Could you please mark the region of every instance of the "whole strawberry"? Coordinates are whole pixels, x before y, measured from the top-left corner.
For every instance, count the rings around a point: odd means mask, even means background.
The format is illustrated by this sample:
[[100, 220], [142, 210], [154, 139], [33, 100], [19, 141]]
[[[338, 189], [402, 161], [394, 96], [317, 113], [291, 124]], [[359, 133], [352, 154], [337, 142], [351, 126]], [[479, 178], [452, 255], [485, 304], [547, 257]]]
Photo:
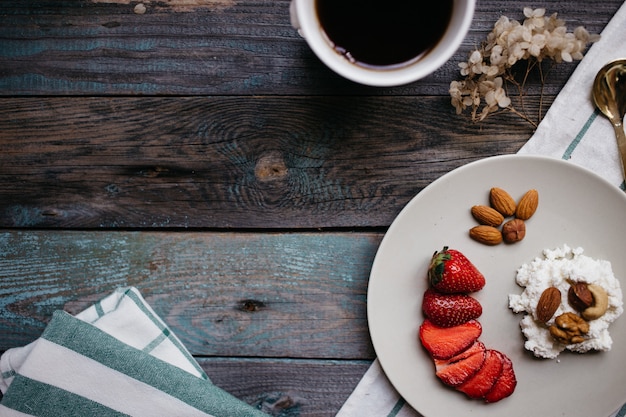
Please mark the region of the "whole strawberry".
[[442, 250], [433, 255], [428, 271], [428, 278], [432, 287], [443, 293], [465, 293], [478, 291], [484, 287], [485, 283], [485, 279], [481, 272], [459, 251], [444, 246]]
[[477, 318], [482, 314], [482, 305], [474, 298], [465, 294], [447, 294], [439, 293], [432, 289], [428, 289], [424, 294], [422, 308], [425, 315], [431, 322], [440, 327], [449, 327], [456, 326]]

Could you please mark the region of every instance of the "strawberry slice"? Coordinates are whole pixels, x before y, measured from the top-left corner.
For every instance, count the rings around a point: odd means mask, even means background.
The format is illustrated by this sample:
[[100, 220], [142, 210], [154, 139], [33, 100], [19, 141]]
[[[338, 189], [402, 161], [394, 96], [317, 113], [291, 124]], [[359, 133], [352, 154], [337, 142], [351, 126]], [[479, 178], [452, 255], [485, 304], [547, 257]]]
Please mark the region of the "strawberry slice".
[[470, 320], [478, 318], [482, 313], [482, 307], [478, 300], [466, 294], [445, 294], [437, 292], [432, 289], [428, 289], [424, 294], [422, 309], [425, 315], [436, 325], [442, 327], [450, 327], [462, 324]]
[[430, 319], [425, 319], [419, 330], [419, 337], [421, 342], [424, 347], [430, 354], [433, 359], [449, 359], [470, 347], [478, 338], [482, 332], [482, 326], [478, 321], [472, 320], [460, 325], [452, 327], [442, 327], [436, 326]]
[[429, 266], [428, 273], [428, 278], [432, 287], [443, 293], [465, 293], [478, 291], [484, 287], [485, 283], [485, 279], [483, 275], [469, 260], [466, 256], [459, 251], [444, 246], [443, 250], [434, 253]]
[[484, 344], [477, 340], [473, 345], [461, 353], [447, 360], [435, 359], [436, 374], [443, 383], [450, 386], [455, 387], [465, 382], [477, 372], [483, 364], [486, 356], [486, 349]]
[[512, 362], [506, 355], [501, 353], [501, 357], [503, 362], [503, 368], [500, 376], [490, 391], [484, 397], [485, 401], [489, 403], [493, 403], [501, 400], [511, 395], [514, 391], [517, 384], [516, 378]]
[[502, 372], [503, 367], [503, 363], [500, 352], [488, 348], [485, 353], [485, 359], [483, 364], [479, 370], [469, 379], [456, 388], [471, 398], [482, 398], [491, 390]]

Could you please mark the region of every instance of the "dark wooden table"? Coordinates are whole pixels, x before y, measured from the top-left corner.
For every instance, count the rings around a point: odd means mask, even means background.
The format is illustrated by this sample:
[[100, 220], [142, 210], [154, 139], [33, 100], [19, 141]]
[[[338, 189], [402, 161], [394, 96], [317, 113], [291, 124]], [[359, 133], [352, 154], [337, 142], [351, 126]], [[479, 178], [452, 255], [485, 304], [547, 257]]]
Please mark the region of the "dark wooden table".
[[[171, 0], [138, 2], [134, 0], [5, 0], [0, 3], [0, 351], [36, 340], [56, 308], [76, 313], [119, 286], [135, 285], [178, 335], [218, 386], [276, 416], [334, 416], [375, 357], [368, 333], [366, 311], [368, 275], [376, 250], [388, 226], [406, 203], [436, 178], [466, 163], [493, 155], [515, 153], [533, 133], [533, 126], [510, 113], [501, 113], [477, 125], [454, 113], [448, 94], [449, 81], [459, 79], [458, 64], [483, 40], [501, 14], [521, 20], [523, 6], [543, 7], [565, 19], [570, 30], [579, 25], [599, 34], [623, 0], [522, 2], [501, 0], [479, 0], [471, 31], [453, 59], [428, 78], [400, 88], [370, 88], [343, 80], [322, 65], [289, 24], [289, 0]], [[558, 65], [547, 78], [543, 108], [547, 108], [577, 65]], [[532, 111], [538, 111], [540, 89], [536, 82], [528, 89], [526, 103]]]

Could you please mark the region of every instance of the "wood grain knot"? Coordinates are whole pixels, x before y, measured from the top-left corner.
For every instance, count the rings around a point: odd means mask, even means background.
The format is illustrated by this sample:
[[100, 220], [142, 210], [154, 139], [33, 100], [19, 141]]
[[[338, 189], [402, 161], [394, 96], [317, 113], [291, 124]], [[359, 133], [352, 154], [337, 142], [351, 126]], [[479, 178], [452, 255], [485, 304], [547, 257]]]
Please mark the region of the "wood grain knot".
[[260, 157], [255, 166], [255, 175], [258, 180], [263, 182], [279, 180], [285, 178], [288, 174], [288, 169], [280, 153], [276, 152], [272, 152]]
[[147, 168], [144, 172], [146, 177], [153, 177], [151, 178], [162, 176], [167, 176], [170, 172], [169, 168], [160, 166], [154, 166], [156, 167], [151, 167]]
[[305, 399], [300, 397], [291, 395], [286, 393], [268, 393], [265, 398], [259, 400], [255, 405], [262, 411], [270, 415], [278, 415], [288, 417], [295, 417], [300, 415], [300, 407], [306, 403]]
[[274, 404], [275, 408], [278, 409], [287, 409], [292, 407], [296, 404], [296, 400], [295, 402], [294, 399], [287, 395], [278, 399]]
[[245, 312], [254, 312], [259, 311], [264, 308], [265, 308], [265, 304], [261, 301], [249, 299], [245, 299], [247, 300], [242, 300], [239, 304], [238, 309]]

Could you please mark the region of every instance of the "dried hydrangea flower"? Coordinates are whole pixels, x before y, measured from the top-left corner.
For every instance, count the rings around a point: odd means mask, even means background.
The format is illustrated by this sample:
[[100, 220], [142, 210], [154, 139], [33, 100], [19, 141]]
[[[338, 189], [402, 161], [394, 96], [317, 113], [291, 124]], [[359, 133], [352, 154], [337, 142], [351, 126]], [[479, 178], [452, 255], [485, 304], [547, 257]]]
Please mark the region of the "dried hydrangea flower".
[[[536, 9], [527, 7], [522, 10], [526, 20], [522, 22], [502, 16], [496, 21], [492, 30], [481, 47], [471, 52], [467, 61], [459, 64], [460, 74], [466, 78], [462, 81], [452, 81], [449, 90], [452, 104], [458, 115], [470, 108], [473, 122], [482, 121], [490, 114], [503, 109], [516, 113], [534, 125], [539, 125], [524, 113], [516, 110], [507, 94], [507, 84], [514, 85], [520, 93], [524, 90], [524, 84], [531, 69], [536, 68], [541, 72], [541, 63], [547, 59], [554, 63], [569, 62], [582, 59], [584, 51], [590, 43], [598, 41], [600, 35], [592, 35], [583, 27], [578, 27], [572, 32], [568, 32], [564, 20], [558, 19], [556, 13], [546, 17], [546, 10], [542, 8]], [[514, 78], [512, 67], [521, 61], [527, 61], [527, 70], [526, 75], [521, 83]], [[543, 84], [543, 73], [541, 79]]]

